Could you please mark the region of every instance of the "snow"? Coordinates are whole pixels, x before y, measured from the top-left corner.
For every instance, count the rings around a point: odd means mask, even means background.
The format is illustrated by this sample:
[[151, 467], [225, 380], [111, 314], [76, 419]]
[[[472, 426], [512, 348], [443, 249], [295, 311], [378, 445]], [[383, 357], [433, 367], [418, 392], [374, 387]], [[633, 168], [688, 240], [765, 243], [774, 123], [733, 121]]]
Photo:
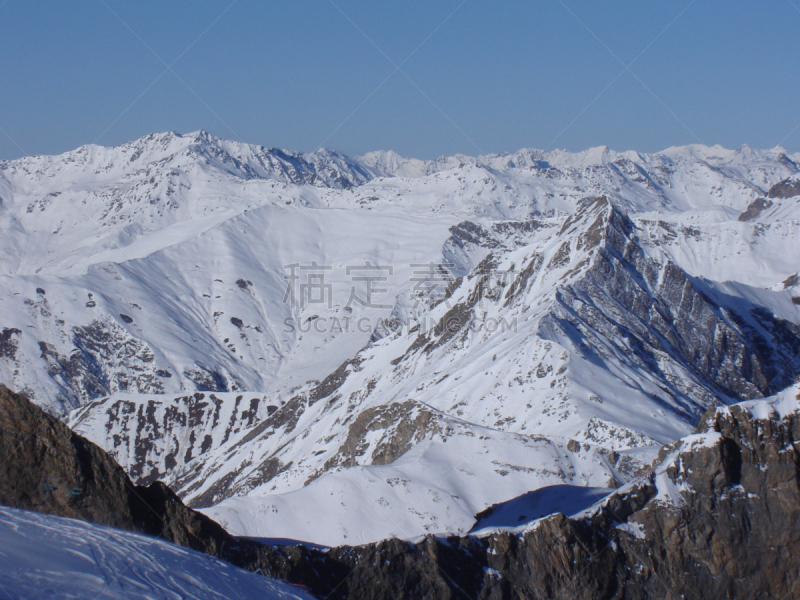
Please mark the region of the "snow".
[[409, 539], [424, 534], [465, 534], [475, 523], [475, 514], [488, 506], [523, 494], [529, 490], [568, 481], [578, 485], [556, 487], [561, 492], [551, 494], [538, 510], [571, 512], [587, 493], [596, 496], [604, 491], [613, 471], [592, 451], [576, 456], [552, 441], [471, 428], [468, 432], [456, 432], [448, 438], [421, 442], [390, 465], [366, 465], [330, 473], [296, 490], [281, 494], [269, 493], [273, 483], [254, 489], [245, 496], [231, 498], [201, 511], [235, 534], [261, 538], [288, 538], [330, 546], [364, 544], [391, 537]]
[[185, 600], [261, 599], [268, 600], [301, 600], [313, 598], [295, 586], [240, 569], [218, 559], [156, 539], [64, 518], [0, 506], [0, 596], [9, 600], [36, 598], [84, 599], [109, 597], [130, 600], [159, 600], [170, 598]]
[[722, 438], [720, 433], [712, 431], [710, 432], [699, 433], [686, 436], [681, 439], [681, 451], [691, 451], [700, 448], [714, 448], [721, 442]]
[[[162, 384], [166, 393], [194, 387], [183, 371], [194, 366], [216, 368], [241, 390], [263, 392], [288, 379], [294, 385], [321, 378], [338, 365], [328, 357], [349, 357], [365, 344], [369, 336], [282, 336], [282, 319], [314, 314], [290, 315], [281, 301], [285, 288], [283, 265], [315, 261], [338, 268], [366, 260], [396, 268], [385, 297], [396, 298], [407, 287], [412, 263], [441, 260], [448, 227], [466, 219], [525, 219], [535, 210], [542, 214], [567, 214], [586, 193], [604, 193], [632, 211], [657, 241], [662, 232], [657, 221], [677, 227], [677, 237], [667, 245], [673, 260], [694, 275], [764, 287], [776, 284], [796, 271], [797, 223], [785, 215], [763, 224], [739, 223], [735, 217], [764, 189], [793, 173], [778, 159], [783, 152], [690, 147], [649, 155], [598, 148], [579, 153], [522, 150], [514, 154], [416, 161], [381, 152], [354, 159], [329, 151], [301, 155], [221, 140], [200, 131], [182, 136], [170, 131], [108, 149], [93, 145], [56, 157], [33, 157], [2, 163], [0, 225], [9, 229], [0, 241], [0, 272], [5, 272], [2, 322], [32, 333], [22, 355], [39, 357], [38, 340], [45, 338], [67, 354], [70, 329], [97, 318], [130, 314], [132, 303], [140, 307], [132, 334], [148, 343], [161, 367], [174, 375]], [[67, 407], [52, 401], [63, 393], [33, 360], [17, 369], [6, 368], [2, 378], [61, 412]], [[22, 304], [36, 287], [65, 299], [47, 310], [55, 316], [48, 322]], [[231, 351], [223, 340], [239, 334], [219, 322], [247, 316], [264, 334], [248, 330], [248, 339]], [[232, 282], [241, 277], [253, 281], [254, 298], [238, 296]], [[346, 303], [349, 286], [337, 284], [335, 304]], [[680, 228], [696, 219], [703, 235], [688, 235]], [[87, 293], [93, 292], [97, 306], [89, 311], [85, 305]], [[734, 210], [719, 222], [722, 208]], [[397, 166], [414, 164], [411, 174]], [[315, 185], [297, 185], [305, 177]], [[336, 283], [348, 283], [342, 273]]]
[[500, 531], [515, 530], [519, 528], [527, 529], [531, 522], [558, 512], [570, 516], [581, 512], [612, 492], [613, 488], [597, 488], [582, 486], [556, 485], [540, 488], [492, 507], [489, 514], [477, 521], [469, 533], [478, 536], [488, 535]]
[[[749, 412], [753, 418], [763, 420], [775, 420], [784, 418], [789, 415], [797, 413], [800, 409], [800, 384], [795, 384], [773, 396], [762, 400], [756, 400], [740, 403], [737, 406]], [[729, 408], [725, 407], [717, 410], [724, 412], [729, 411]]]
[[616, 525], [617, 529], [628, 533], [637, 539], [641, 540], [646, 539], [646, 534], [641, 523], [630, 521], [624, 523], [620, 523]]

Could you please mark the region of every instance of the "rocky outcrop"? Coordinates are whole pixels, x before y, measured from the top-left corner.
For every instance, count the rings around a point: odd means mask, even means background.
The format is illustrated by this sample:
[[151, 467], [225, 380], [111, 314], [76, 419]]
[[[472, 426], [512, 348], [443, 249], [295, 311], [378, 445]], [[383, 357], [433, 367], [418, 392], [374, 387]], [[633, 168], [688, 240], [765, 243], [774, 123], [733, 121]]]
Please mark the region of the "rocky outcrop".
[[768, 198], [791, 198], [800, 195], [800, 179], [793, 177], [782, 181], [772, 186], [768, 193]]
[[0, 332], [0, 357], [6, 357], [11, 359], [15, 358], [18, 348], [17, 339], [21, 333], [20, 329], [12, 328], [3, 328], [2, 332]]
[[769, 190], [766, 198], [762, 197], [758, 197], [749, 204], [746, 210], [739, 215], [738, 220], [741, 222], [753, 221], [763, 213], [774, 205], [776, 201], [800, 196], [800, 180], [795, 177], [791, 177], [773, 185]]
[[185, 507], [178, 497], [160, 481], [146, 486], [135, 486], [124, 471], [108, 454], [26, 399], [0, 385], [0, 504], [18, 508], [78, 519], [155, 536], [207, 553], [218, 554], [223, 541], [232, 540], [221, 527], [210, 519]]
[[[169, 373], [157, 368], [155, 356], [152, 348], [132, 335], [123, 327], [111, 319], [95, 319], [84, 325], [68, 327], [62, 319], [56, 319], [54, 325], [60, 333], [54, 341], [36, 340], [38, 355], [33, 362], [41, 364], [57, 390], [55, 404], [63, 410], [74, 408], [87, 401], [117, 392], [138, 393], [164, 393], [163, 380]], [[17, 382], [20, 369], [25, 369], [25, 361], [18, 351], [23, 338], [30, 335], [13, 328], [3, 330], [0, 336], [0, 358], [5, 358], [16, 374], [5, 382]], [[24, 301], [26, 307], [37, 318], [52, 320], [52, 306], [43, 293], [38, 293], [35, 300], [30, 298]]]
[[[313, 578], [307, 567], [299, 561], [291, 562], [287, 556], [299, 556], [306, 550], [282, 553], [254, 541], [238, 539], [229, 534], [215, 521], [189, 508], [160, 480], [145, 486], [134, 485], [117, 462], [99, 447], [73, 432], [65, 424], [25, 398], [0, 384], [0, 505], [76, 519], [152, 536], [221, 558], [248, 569], [263, 572], [268, 564], [272, 570], [290, 573], [296, 582]], [[334, 566], [326, 566], [326, 578], [337, 572]]]
[[738, 221], [742, 222], [746, 222], [754, 220], [764, 211], [773, 206], [772, 200], [762, 198], [758, 198], [748, 205], [747, 209], [738, 216]]
[[72, 429], [97, 443], [126, 468], [128, 474], [137, 485], [147, 485], [159, 479], [172, 485], [193, 460], [237, 437], [240, 432], [261, 422], [279, 408], [258, 394], [196, 392], [192, 394], [185, 394], [120, 397], [113, 396], [85, 404], [68, 415], [66, 421]]
[[407, 452], [412, 446], [432, 433], [439, 433], [443, 427], [439, 422], [441, 419], [439, 415], [410, 399], [405, 402], [367, 409], [358, 415], [349, 426], [347, 437], [336, 453], [326, 463], [324, 467], [325, 471], [337, 466], [356, 466], [358, 462], [357, 458], [363, 456], [370, 446], [366, 441], [369, 436], [380, 436], [371, 453], [370, 463], [377, 465], [389, 464]]
[[86, 521], [152, 536], [221, 558], [248, 569], [265, 573], [265, 568], [290, 575], [296, 581], [313, 580], [318, 587], [339, 573], [337, 565], [326, 563], [324, 581], [297, 557], [309, 557], [309, 551], [316, 561], [322, 554], [301, 549], [290, 549], [283, 553], [253, 541], [234, 538], [213, 520], [189, 508], [166, 486], [158, 481], [146, 486], [134, 485], [124, 471], [105, 451], [69, 429], [65, 424], [25, 398], [0, 384], [0, 504], [7, 506]]

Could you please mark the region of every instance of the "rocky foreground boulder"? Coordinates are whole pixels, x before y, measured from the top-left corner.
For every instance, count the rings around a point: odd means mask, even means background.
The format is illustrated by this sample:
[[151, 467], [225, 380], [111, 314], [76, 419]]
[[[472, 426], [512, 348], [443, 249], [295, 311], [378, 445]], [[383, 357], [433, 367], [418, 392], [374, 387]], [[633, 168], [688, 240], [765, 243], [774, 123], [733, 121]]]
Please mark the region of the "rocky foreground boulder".
[[321, 598], [382, 599], [387, 598], [430, 599], [605, 598], [776, 598], [780, 600], [800, 597], [800, 386], [795, 385], [775, 397], [708, 411], [695, 434], [664, 448], [654, 468], [572, 519], [558, 513], [515, 530], [497, 531], [481, 537], [428, 537], [416, 543], [392, 539], [366, 546], [333, 548], [325, 552], [302, 546], [276, 548], [230, 536], [215, 522], [188, 508], [162, 483], [137, 487], [108, 455], [23, 398], [0, 386], [0, 504], [72, 517], [157, 536], [220, 557], [251, 570], [303, 584]]

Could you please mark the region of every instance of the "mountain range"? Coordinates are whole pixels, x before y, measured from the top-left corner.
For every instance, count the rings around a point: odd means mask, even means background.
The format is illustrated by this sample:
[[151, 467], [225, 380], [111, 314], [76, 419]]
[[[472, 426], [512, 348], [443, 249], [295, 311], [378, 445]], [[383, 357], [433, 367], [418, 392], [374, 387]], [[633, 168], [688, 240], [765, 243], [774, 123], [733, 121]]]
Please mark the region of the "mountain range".
[[203, 132], [181, 135], [170, 131], [111, 148], [87, 146], [63, 155], [0, 161], [0, 379], [107, 451], [139, 486], [162, 480], [186, 503], [214, 519], [234, 535], [297, 540], [327, 547], [476, 532], [476, 515], [521, 497], [540, 506], [516, 525], [539, 520], [541, 511], [573, 513], [638, 480], [664, 446], [691, 434], [708, 410], [776, 395], [796, 383], [800, 370], [800, 155], [774, 150], [689, 146], [648, 154], [596, 148], [581, 152], [524, 150], [511, 154], [417, 160], [382, 151], [351, 158], [329, 150], [303, 154], [222, 140]]

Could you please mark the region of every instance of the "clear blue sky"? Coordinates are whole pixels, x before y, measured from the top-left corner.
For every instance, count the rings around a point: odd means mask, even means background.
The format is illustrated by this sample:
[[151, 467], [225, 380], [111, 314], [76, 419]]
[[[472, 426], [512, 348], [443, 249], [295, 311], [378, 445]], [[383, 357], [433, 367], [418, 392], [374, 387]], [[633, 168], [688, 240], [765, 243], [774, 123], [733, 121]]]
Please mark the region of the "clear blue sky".
[[373, 149], [390, 149], [428, 159], [442, 154], [514, 151], [522, 147], [582, 149], [599, 145], [650, 152], [691, 142], [769, 148], [781, 143], [792, 152], [800, 150], [800, 0], [680, 0], [663, 2], [574, 0], [517, 1], [455, 0], [393, 2], [358, 0], [157, 0], [0, 0], [0, 158], [65, 151], [86, 143], [115, 144], [155, 131], [204, 129], [221, 137], [309, 152], [321, 145], [355, 155]]

